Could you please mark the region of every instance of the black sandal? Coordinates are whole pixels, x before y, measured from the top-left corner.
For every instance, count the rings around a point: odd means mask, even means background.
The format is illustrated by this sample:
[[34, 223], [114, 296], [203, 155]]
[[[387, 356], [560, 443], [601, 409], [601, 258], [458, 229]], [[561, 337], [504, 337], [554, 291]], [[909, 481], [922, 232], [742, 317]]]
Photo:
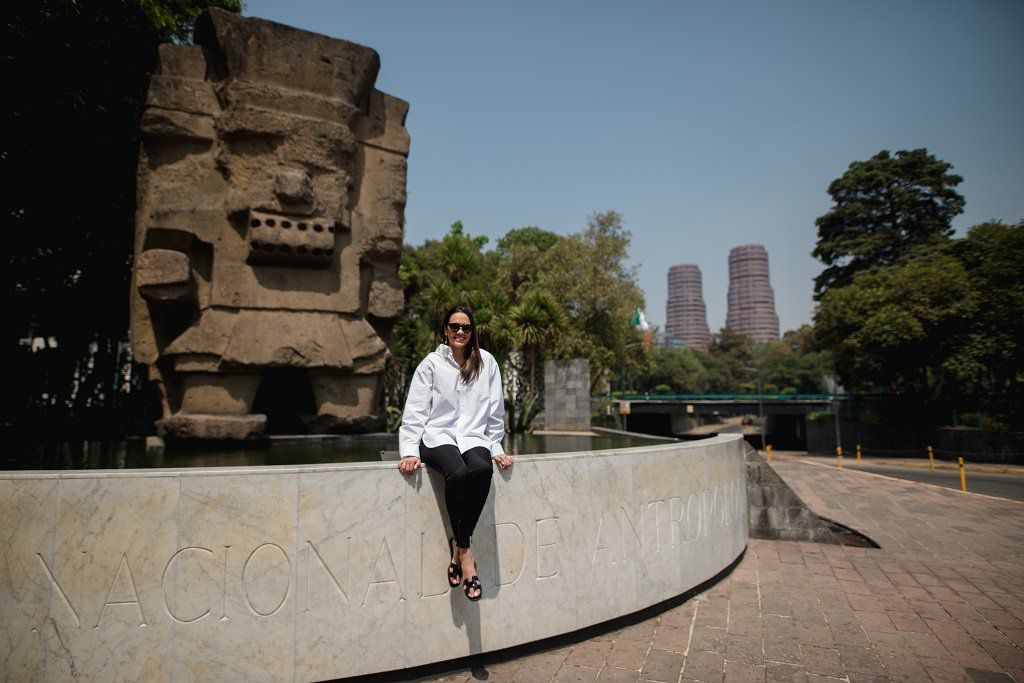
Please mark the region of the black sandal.
[[447, 571], [448, 581], [450, 587], [455, 588], [459, 586], [462, 580], [462, 573], [461, 564], [455, 560], [455, 550], [452, 546], [453, 538], [449, 538], [448, 542], [450, 553], [450, 564]]
[[[478, 576], [474, 575], [471, 579], [467, 579], [463, 581], [463, 588], [465, 596], [471, 601], [478, 601], [482, 596], [482, 587], [480, 582]], [[470, 590], [474, 590], [478, 593], [474, 596], [470, 595]]]

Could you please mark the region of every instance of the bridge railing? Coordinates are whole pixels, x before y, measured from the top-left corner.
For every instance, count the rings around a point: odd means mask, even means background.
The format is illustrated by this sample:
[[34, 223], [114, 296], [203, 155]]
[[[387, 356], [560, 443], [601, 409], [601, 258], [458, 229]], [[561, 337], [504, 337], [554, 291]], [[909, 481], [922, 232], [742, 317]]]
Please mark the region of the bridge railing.
[[820, 401], [847, 400], [853, 397], [849, 393], [834, 394], [768, 393], [733, 393], [711, 394], [665, 394], [643, 393], [617, 393], [613, 392], [609, 394], [592, 396], [591, 400], [688, 400], [692, 401], [709, 400], [725, 400], [729, 401], [742, 400], [805, 400]]

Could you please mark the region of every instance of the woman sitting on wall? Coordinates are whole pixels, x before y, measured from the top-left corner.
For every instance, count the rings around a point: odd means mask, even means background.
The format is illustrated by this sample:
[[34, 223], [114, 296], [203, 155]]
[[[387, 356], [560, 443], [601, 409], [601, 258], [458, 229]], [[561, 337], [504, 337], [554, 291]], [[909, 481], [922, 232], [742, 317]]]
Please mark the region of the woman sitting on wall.
[[445, 482], [445, 503], [453, 535], [449, 540], [450, 558], [447, 574], [449, 585], [454, 588], [462, 582], [465, 595], [472, 601], [480, 600], [482, 590], [471, 549], [471, 538], [490, 489], [493, 459], [503, 470], [511, 467], [514, 459], [502, 449], [504, 407], [501, 378], [497, 362], [491, 354], [480, 349], [470, 308], [456, 305], [445, 314], [442, 331], [443, 342], [418, 365], [411, 382], [399, 434], [400, 461], [398, 467], [407, 476], [415, 471], [421, 461], [443, 475]]

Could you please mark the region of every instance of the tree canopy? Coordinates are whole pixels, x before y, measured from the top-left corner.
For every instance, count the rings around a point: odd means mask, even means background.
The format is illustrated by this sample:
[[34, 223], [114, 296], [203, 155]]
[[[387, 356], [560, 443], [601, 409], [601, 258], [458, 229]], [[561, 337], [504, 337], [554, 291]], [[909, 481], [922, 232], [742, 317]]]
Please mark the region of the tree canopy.
[[867, 160], [853, 162], [842, 176], [831, 183], [828, 190], [834, 204], [828, 212], [817, 219], [818, 241], [812, 254], [827, 266], [815, 280], [815, 295], [818, 299], [830, 289], [849, 285], [855, 275], [870, 268], [896, 264], [908, 258], [921, 246], [940, 244], [948, 240], [952, 234], [951, 220], [963, 210], [964, 198], [954, 190], [963, 180], [951, 172], [952, 166], [922, 149], [897, 151], [894, 156], [886, 149]]
[[705, 394], [710, 393], [754, 393], [759, 390], [766, 394], [789, 393], [820, 393], [824, 391], [823, 374], [825, 366], [811, 327], [806, 324], [799, 329], [786, 332], [781, 341], [770, 343], [757, 343], [727, 327], [714, 334], [706, 352], [691, 348], [654, 348], [646, 356], [626, 390], [641, 393]]
[[890, 154], [884, 151], [867, 161], [857, 162], [828, 188], [836, 205], [817, 221], [820, 236], [814, 253], [826, 266], [816, 280], [815, 336], [832, 358], [843, 385], [856, 392], [893, 394], [913, 399], [916, 404], [931, 407], [932, 419], [946, 420], [947, 408], [988, 412], [990, 425], [1024, 427], [1024, 414], [1019, 407], [1024, 396], [1024, 358], [1020, 341], [1024, 336], [1024, 221], [1011, 226], [995, 220], [972, 227], [963, 238], [954, 239], [950, 221], [963, 210], [964, 200], [954, 189], [963, 179], [951, 173], [951, 166], [921, 149]]
[[525, 429], [538, 408], [543, 388], [543, 360], [582, 357], [590, 360], [592, 383], [596, 385], [618, 375], [623, 364], [635, 370], [643, 361], [640, 337], [627, 323], [634, 309], [644, 304], [632, 270], [626, 265], [630, 237], [618, 212], [610, 211], [592, 215], [584, 231], [564, 236], [532, 226], [511, 230], [489, 251], [486, 238], [470, 237], [461, 222], [456, 222], [441, 240], [430, 240], [420, 246], [406, 246], [400, 270], [406, 293], [406, 311], [395, 327], [394, 366], [388, 380], [388, 399], [393, 417], [400, 411], [409, 377], [419, 360], [440, 342], [440, 318], [451, 305], [464, 304], [471, 306], [482, 346], [496, 356], [505, 368], [509, 394], [506, 400], [513, 429]]
[[[187, 42], [197, 15], [209, 5], [240, 12], [241, 0], [146, 0], [141, 2], [41, 0], [15, 3], [6, 8], [1, 31], [5, 57], [0, 63], [7, 97], [0, 124], [0, 169], [6, 184], [0, 211], [7, 237], [8, 257], [4, 262], [10, 320], [4, 350], [5, 363], [23, 377], [30, 371], [40, 373], [28, 382], [49, 401], [82, 406], [103, 394], [97, 383], [110, 383], [118, 342], [127, 338], [127, 295], [132, 247], [136, 168], [138, 161], [138, 126], [150, 74], [155, 70], [158, 44], [171, 41]], [[27, 336], [52, 337], [58, 343], [45, 368], [26, 368], [18, 340]], [[90, 356], [93, 372], [81, 373], [84, 357]]]

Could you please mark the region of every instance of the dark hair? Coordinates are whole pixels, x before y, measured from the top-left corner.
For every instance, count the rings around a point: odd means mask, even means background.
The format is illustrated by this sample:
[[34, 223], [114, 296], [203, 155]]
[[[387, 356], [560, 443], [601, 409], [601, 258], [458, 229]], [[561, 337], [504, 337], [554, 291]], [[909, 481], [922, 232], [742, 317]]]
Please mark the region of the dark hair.
[[460, 374], [464, 382], [470, 382], [479, 375], [482, 362], [474, 319], [469, 306], [459, 305], [449, 309], [442, 320], [442, 337], [447, 344], [446, 328], [451, 318], [457, 311], [465, 314], [469, 319], [472, 328], [469, 341], [466, 348], [466, 357], [461, 366]]

